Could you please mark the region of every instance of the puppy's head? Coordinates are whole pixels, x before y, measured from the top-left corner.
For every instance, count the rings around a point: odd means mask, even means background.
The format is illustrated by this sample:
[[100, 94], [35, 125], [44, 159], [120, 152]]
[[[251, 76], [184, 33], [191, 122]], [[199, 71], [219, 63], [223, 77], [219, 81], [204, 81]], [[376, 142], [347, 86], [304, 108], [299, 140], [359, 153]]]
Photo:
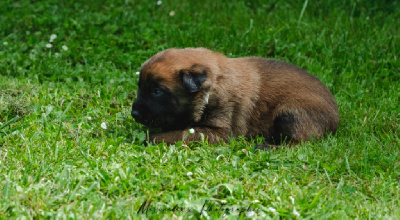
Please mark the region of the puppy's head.
[[169, 49], [157, 54], [144, 63], [140, 72], [137, 97], [132, 106], [132, 110], [131, 114], [136, 121], [149, 127], [160, 128], [164, 130], [171, 130], [187, 128], [191, 124], [200, 120], [207, 102], [210, 89], [213, 84], [213, 72], [216, 71], [217, 66], [215, 58], [216, 54], [206, 49]]

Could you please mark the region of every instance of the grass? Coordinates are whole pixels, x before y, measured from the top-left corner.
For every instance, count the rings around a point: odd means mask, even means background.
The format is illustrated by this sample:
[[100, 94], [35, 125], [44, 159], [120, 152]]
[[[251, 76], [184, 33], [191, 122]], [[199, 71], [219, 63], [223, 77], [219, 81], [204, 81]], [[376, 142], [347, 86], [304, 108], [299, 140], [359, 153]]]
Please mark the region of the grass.
[[[142, 218], [180, 218], [256, 218], [365, 218], [392, 219], [400, 218], [400, 110], [400, 36], [399, 29], [400, 5], [398, 1], [274, 1], [163, 1], [160, 5], [155, 1], [20, 1], [2, 0], [0, 4], [0, 218]], [[323, 140], [307, 142], [298, 147], [258, 152], [252, 147], [262, 139], [246, 140], [240, 137], [225, 144], [190, 143], [188, 148], [180, 142], [172, 146], [156, 145], [146, 147], [141, 144], [146, 137], [146, 128], [134, 122], [129, 113], [131, 104], [136, 95], [137, 71], [145, 60], [157, 52], [170, 47], [205, 47], [224, 53], [231, 57], [258, 56], [284, 60], [302, 67], [322, 80], [334, 94], [339, 106], [341, 121], [338, 133]], [[145, 200], [151, 202], [149, 212], [136, 214]], [[57, 34], [50, 49], [46, 47], [52, 34]], [[103, 122], [107, 124], [107, 129], [100, 128]], [[253, 212], [242, 211], [250, 206]], [[206, 202], [205, 212], [200, 212]]]

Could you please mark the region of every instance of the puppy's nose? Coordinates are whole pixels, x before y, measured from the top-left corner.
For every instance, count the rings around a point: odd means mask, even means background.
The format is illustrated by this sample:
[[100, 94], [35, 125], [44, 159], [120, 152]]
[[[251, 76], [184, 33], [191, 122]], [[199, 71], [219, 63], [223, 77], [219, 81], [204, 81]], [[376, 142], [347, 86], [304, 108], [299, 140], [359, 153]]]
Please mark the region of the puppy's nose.
[[137, 118], [140, 114], [139, 111], [135, 110], [133, 110], [132, 109], [131, 114], [133, 118]]

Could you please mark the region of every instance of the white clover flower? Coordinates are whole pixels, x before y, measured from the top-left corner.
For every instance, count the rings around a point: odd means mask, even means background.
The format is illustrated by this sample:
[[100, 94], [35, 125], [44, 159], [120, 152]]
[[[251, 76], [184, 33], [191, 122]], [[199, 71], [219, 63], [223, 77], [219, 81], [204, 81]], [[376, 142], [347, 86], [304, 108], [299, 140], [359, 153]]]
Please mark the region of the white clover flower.
[[53, 42], [57, 37], [57, 35], [56, 34], [52, 34], [50, 37], [50, 38], [49, 42]]
[[140, 74], [139, 70], [137, 73], [136, 71], [136, 75], [139, 75]]
[[89, 121], [92, 120], [92, 119], [89, 115], [87, 118]]
[[46, 45], [47, 48], [52, 48], [52, 44], [49, 43], [47, 44]]
[[294, 207], [293, 214], [298, 217], [300, 216], [300, 214]]
[[155, 4], [160, 5], [162, 4], [162, 1], [160, 0], [158, 1], [156, 1], [158, 2]]
[[175, 11], [170, 11], [169, 13], [169, 17], [170, 15], [171, 17], [175, 15]]
[[256, 213], [253, 211], [249, 211], [251, 212], [247, 212], [246, 217], [250, 218]]
[[68, 51], [68, 47], [65, 45], [63, 45], [62, 48], [64, 51]]
[[186, 176], [187, 175], [188, 176], [192, 176], [194, 174], [191, 172], [187, 172]]
[[254, 203], [258, 203], [260, 201], [258, 200], [254, 200]]
[[247, 149], [242, 149], [243, 154], [244, 153], [247, 153]]
[[195, 132], [196, 131], [192, 128], [190, 129], [189, 130], [189, 134], [194, 134]]
[[101, 128], [105, 129], [106, 131], [107, 127], [107, 126], [105, 122], [102, 122], [101, 124]]
[[288, 197], [291, 199], [292, 204], [294, 204], [294, 200], [295, 201], [293, 197], [292, 196]]
[[6, 41], [2, 43], [4, 44], [2, 45], [7, 46], [8, 44], [8, 42]]
[[270, 206], [268, 210], [274, 214], [274, 215], [278, 215], [278, 213], [275, 208], [271, 207]]

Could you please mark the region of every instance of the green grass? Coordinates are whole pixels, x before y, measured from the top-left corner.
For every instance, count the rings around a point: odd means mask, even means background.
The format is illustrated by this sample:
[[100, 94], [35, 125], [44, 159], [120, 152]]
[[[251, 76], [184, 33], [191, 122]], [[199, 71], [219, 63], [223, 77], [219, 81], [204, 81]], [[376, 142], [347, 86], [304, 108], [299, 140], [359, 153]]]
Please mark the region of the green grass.
[[[164, 0], [160, 6], [154, 1], [20, 1], [2, 0], [0, 4], [0, 219], [15, 218], [138, 218], [146, 216], [136, 214], [144, 200], [153, 200], [152, 207], [165, 210], [158, 212], [151, 210], [147, 213], [147, 218], [176, 217], [223, 217], [223, 211], [200, 212], [206, 200], [218, 207], [224, 203], [226, 217], [236, 219], [239, 214], [237, 208], [250, 206], [257, 211], [252, 217], [297, 218], [294, 209], [300, 214], [300, 218], [376, 218], [381, 219], [400, 218], [400, 32], [400, 3], [396, 1], [275, 1], [176, 1]], [[157, 52], [170, 47], [206, 47], [234, 57], [247, 56], [260, 56], [283, 60], [298, 65], [321, 79], [334, 94], [338, 102], [341, 120], [338, 132], [323, 140], [307, 142], [297, 147], [258, 152], [252, 147], [261, 140], [232, 139], [229, 144], [211, 145], [204, 143], [190, 143], [188, 148], [178, 142], [175, 146], [155, 145], [146, 147], [141, 144], [146, 137], [147, 129], [134, 122], [129, 113], [131, 104], [136, 95], [137, 72], [142, 63]], [[51, 34], [57, 34], [51, 48], [47, 48]], [[100, 128], [104, 121], [108, 129]], [[250, 213], [244, 212], [240, 217], [244, 218]], [[169, 211], [175, 206], [182, 210]]]

